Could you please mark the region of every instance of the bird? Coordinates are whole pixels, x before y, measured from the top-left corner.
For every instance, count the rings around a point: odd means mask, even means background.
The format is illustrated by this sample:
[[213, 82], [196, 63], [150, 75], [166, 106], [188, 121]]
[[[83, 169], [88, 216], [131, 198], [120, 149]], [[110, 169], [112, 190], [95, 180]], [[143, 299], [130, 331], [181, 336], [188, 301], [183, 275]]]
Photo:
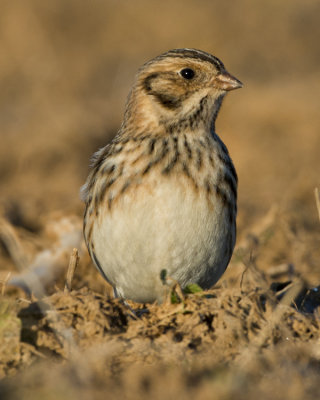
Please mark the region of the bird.
[[242, 83], [227, 71], [223, 63], [216, 57], [204, 51], [190, 48], [182, 48], [168, 51], [146, 62], [138, 71], [127, 99], [123, 120], [119, 130], [111, 142], [96, 152], [93, 156], [88, 177], [81, 189], [81, 196], [85, 204], [83, 231], [87, 247], [94, 264], [106, 281], [111, 284], [117, 297], [140, 303], [163, 302], [164, 291], [161, 276], [163, 272], [184, 288], [191, 284], [197, 284], [203, 289], [209, 289], [218, 281], [226, 269], [232, 255], [236, 238], [237, 190], [238, 177], [227, 148], [215, 131], [215, 122], [226, 92], [243, 87]]

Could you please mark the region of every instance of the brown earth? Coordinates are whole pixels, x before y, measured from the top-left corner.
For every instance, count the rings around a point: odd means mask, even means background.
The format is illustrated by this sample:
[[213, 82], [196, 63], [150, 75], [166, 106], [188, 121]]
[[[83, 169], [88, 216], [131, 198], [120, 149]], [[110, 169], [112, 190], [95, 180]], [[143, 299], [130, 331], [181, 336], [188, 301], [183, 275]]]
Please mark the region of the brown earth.
[[[158, 399], [257, 399], [319, 399], [320, 358], [319, 269], [320, 243], [319, 220], [313, 189], [319, 184], [320, 117], [318, 112], [320, 87], [319, 2], [294, 0], [259, 2], [253, 0], [161, 2], [96, 0], [89, 2], [55, 0], [50, 2], [35, 0], [29, 2], [2, 0], [0, 18], [1, 61], [0, 66], [0, 183], [1, 197], [0, 242], [0, 399], [86, 399], [91, 398]], [[238, 236], [236, 250], [227, 271], [216, 287], [210, 291], [183, 295], [177, 287], [170, 287], [171, 294], [164, 305], [125, 305], [109, 296], [110, 290], [95, 270], [83, 245], [81, 230], [82, 205], [78, 196], [79, 188], [86, 178], [89, 156], [113, 136], [120, 124], [125, 98], [137, 68], [145, 61], [171, 48], [196, 47], [221, 57], [229, 70], [245, 84], [244, 88], [228, 96], [217, 121], [217, 131], [228, 146], [239, 175]], [[63, 287], [73, 247], [79, 248], [80, 259], [72, 280], [72, 291]], [[26, 293], [25, 281], [34, 293]]]

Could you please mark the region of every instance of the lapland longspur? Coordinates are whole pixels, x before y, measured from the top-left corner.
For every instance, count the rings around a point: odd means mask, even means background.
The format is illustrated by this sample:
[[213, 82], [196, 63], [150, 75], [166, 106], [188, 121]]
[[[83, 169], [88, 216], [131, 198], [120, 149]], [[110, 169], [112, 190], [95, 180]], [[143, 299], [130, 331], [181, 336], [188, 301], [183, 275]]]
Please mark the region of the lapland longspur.
[[185, 48], [168, 51], [146, 63], [139, 70], [128, 98], [122, 124], [118, 133], [112, 141], [94, 155], [90, 174], [82, 190], [82, 196], [86, 206], [84, 221], [84, 234], [88, 249], [94, 263], [103, 276], [113, 287], [118, 296], [140, 302], [161, 301], [164, 292], [159, 273], [164, 270], [183, 287], [191, 283], [196, 283], [204, 288], [209, 288], [218, 281], [228, 265], [235, 245], [237, 202], [237, 174], [226, 147], [215, 132], [215, 121], [226, 92], [242, 87], [241, 81], [229, 74], [219, 59], [203, 51]]

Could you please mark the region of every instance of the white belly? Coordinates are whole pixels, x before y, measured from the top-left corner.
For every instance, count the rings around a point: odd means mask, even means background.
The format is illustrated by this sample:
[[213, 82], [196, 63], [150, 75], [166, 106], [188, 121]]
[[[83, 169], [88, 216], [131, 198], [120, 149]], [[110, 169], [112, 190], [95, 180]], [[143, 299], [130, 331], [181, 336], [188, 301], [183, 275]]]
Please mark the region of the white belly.
[[190, 283], [197, 283], [204, 288], [212, 286], [222, 275], [229, 261], [230, 245], [234, 247], [235, 235], [235, 225], [231, 230], [227, 211], [219, 200], [214, 197], [210, 203], [205, 191], [197, 191], [183, 184], [172, 179], [162, 179], [161, 184], [149, 182], [148, 189], [142, 185], [134, 188], [117, 200], [111, 210], [101, 210], [93, 228], [92, 236], [96, 258], [105, 274], [120, 296], [140, 302], [151, 302], [155, 300], [161, 300], [164, 290], [160, 277], [160, 272], [165, 269], [168, 276], [178, 281], [182, 287]]

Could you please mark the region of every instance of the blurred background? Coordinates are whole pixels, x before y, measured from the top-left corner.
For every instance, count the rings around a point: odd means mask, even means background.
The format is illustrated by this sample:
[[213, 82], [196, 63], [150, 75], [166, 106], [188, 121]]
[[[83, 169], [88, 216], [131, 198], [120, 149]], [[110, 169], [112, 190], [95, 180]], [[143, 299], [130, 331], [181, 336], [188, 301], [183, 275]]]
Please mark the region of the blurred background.
[[0, 200], [7, 216], [13, 223], [35, 231], [39, 228], [39, 217], [56, 210], [81, 215], [83, 210], [78, 193], [87, 176], [89, 160], [92, 153], [111, 139], [120, 125], [126, 98], [136, 72], [142, 63], [169, 49], [183, 47], [199, 48], [218, 56], [230, 71], [244, 83], [244, 88], [227, 96], [217, 122], [217, 132], [228, 146], [239, 175], [239, 222], [240, 230], [255, 218], [262, 215], [274, 204], [282, 204], [295, 213], [306, 215], [306, 224], [317, 220], [313, 194], [314, 186], [319, 185], [320, 121], [319, 113], [320, 71], [319, 23], [320, 3], [316, 0], [235, 0], [231, 2], [212, 0], [157, 1], [149, 0], [101, 0], [81, 1], [75, 0], [29, 1], [1, 0], [0, 27], [1, 60], [0, 65]]

